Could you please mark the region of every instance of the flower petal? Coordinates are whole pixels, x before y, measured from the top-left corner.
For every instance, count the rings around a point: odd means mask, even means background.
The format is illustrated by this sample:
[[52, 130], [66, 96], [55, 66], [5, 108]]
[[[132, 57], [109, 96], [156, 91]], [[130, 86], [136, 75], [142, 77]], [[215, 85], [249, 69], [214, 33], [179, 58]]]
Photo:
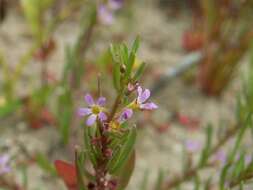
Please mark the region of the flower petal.
[[89, 106], [94, 105], [94, 101], [93, 98], [90, 94], [86, 94], [85, 96], [85, 100], [86, 102]]
[[114, 18], [112, 12], [109, 10], [108, 9], [106, 6], [102, 5], [101, 5], [98, 10], [98, 17], [101, 23], [105, 25], [109, 25], [113, 24], [114, 20]]
[[145, 89], [144, 92], [143, 91], [140, 97], [139, 95], [137, 101], [138, 99], [138, 103], [144, 103], [150, 96], [150, 90], [149, 89]]
[[140, 98], [140, 103], [142, 103], [146, 101], [150, 96], [150, 90], [149, 89], [145, 89]]
[[10, 172], [11, 169], [8, 164], [10, 158], [9, 155], [2, 155], [4, 156], [0, 156], [0, 175]]
[[113, 10], [117, 10], [121, 8], [123, 4], [123, 0], [109, 0], [108, 4], [111, 9]]
[[97, 99], [97, 104], [100, 106], [104, 106], [106, 102], [106, 98], [104, 97], [99, 97], [98, 101]]
[[107, 120], [107, 116], [104, 112], [100, 112], [98, 115], [98, 116], [100, 120], [100, 121], [104, 121]]
[[147, 110], [153, 110], [158, 108], [158, 107], [155, 103], [151, 102], [143, 104], [140, 105], [141, 110], [142, 109]]
[[4, 156], [0, 156], [0, 165], [6, 165], [9, 160], [9, 156], [7, 155], [2, 155]]
[[124, 109], [124, 110], [121, 114], [119, 120], [120, 123], [122, 123], [126, 121], [127, 119], [131, 118], [133, 114], [133, 110], [128, 108]]
[[141, 97], [142, 93], [142, 89], [141, 86], [138, 86], [137, 90], [138, 98]]
[[77, 113], [78, 113], [79, 116], [85, 116], [91, 114], [92, 112], [90, 108], [79, 108]]
[[9, 166], [4, 166], [4, 167], [0, 169], [0, 175], [8, 173], [12, 170], [11, 169]]
[[214, 156], [214, 160], [216, 161], [219, 161], [220, 163], [225, 164], [227, 158], [226, 153], [222, 150], [218, 151]]
[[187, 151], [191, 152], [193, 152], [191, 153], [196, 152], [201, 149], [201, 143], [197, 141], [191, 140], [187, 140], [185, 143], [185, 144]]
[[89, 116], [86, 122], [86, 125], [89, 126], [93, 125], [96, 120], [97, 116], [94, 114], [93, 114]]

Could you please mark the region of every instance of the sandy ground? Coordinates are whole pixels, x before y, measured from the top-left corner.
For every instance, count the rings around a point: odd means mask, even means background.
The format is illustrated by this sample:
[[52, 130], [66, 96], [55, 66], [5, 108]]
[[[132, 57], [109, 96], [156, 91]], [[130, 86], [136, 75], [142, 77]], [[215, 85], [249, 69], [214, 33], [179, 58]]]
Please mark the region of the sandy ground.
[[[147, 125], [144, 129], [139, 131], [138, 142], [136, 146], [137, 154], [136, 168], [128, 189], [137, 189], [145, 172], [149, 171], [149, 185], [153, 184], [154, 181], [160, 168], [168, 172], [167, 178], [174, 172], [180, 172], [184, 140], [189, 139], [195, 139], [202, 143], [204, 142], [204, 126], [209, 122], [218, 124], [219, 120], [225, 121], [229, 121], [233, 120], [235, 104], [235, 95], [239, 90], [240, 83], [238, 80], [231, 85], [226, 93], [220, 99], [208, 98], [201, 95], [196, 86], [183, 83], [182, 81], [177, 80], [171, 84], [153, 100], [159, 105], [159, 109], [152, 116], [153, 120], [158, 123], [164, 123], [171, 115], [175, 110], [190, 116], [199, 118], [202, 126], [199, 130], [187, 130], [176, 123], [171, 122], [170, 130], [161, 134], [157, 132], [151, 127]], [[121, 18], [111, 27], [104, 29], [100, 28], [101, 32], [94, 46], [90, 49], [88, 58], [92, 59], [92, 56], [109, 45], [113, 35], [123, 35], [125, 40], [129, 42], [138, 34], [142, 37], [142, 42], [139, 57], [149, 64], [149, 68], [155, 68], [158, 72], [162, 72], [165, 68], [174, 66], [180, 62], [185, 55], [181, 47], [181, 36], [184, 30], [190, 25], [191, 21], [189, 16], [183, 15], [175, 17], [169, 17], [162, 13], [158, 8], [154, 8], [151, 2], [147, 1], [144, 9], [142, 4], [135, 7], [134, 16], [135, 22], [131, 23], [131, 28], [124, 27], [125, 20]], [[38, 130], [30, 130], [22, 120], [21, 122], [18, 116], [13, 119], [8, 119], [1, 122], [1, 131], [0, 148], [12, 147], [8, 151], [13, 155], [18, 155], [21, 160], [23, 156], [19, 154], [20, 149], [14, 145], [16, 140], [22, 142], [26, 147], [29, 152], [41, 151], [42, 152], [47, 152], [50, 146], [59, 140], [56, 129], [49, 127]], [[17, 15], [13, 13], [8, 18], [6, 22], [0, 26], [0, 49], [7, 55], [7, 61], [13, 65], [17, 64], [17, 59], [25, 52], [31, 43], [31, 39], [27, 35], [27, 28], [24, 20]], [[78, 31], [78, 24], [69, 22], [62, 25], [56, 32], [57, 50], [49, 61], [50, 70], [59, 76], [64, 62], [64, 48], [66, 44], [73, 42]], [[29, 180], [29, 186], [28, 190], [60, 189], [64, 189], [62, 181], [56, 180], [52, 180], [40, 169], [35, 164], [28, 168]], [[31, 87], [27, 85], [27, 81], [30, 76], [37, 77], [39, 68], [39, 64], [34, 61], [28, 65], [24, 75], [24, 81], [20, 81], [19, 94], [20, 95]], [[55, 149], [54, 157], [58, 156], [62, 159], [61, 152]], [[148, 82], [147, 87], [154, 82], [147, 77]], [[182, 189], [192, 189], [192, 186], [189, 184]], [[35, 80], [33, 86], [39, 85]]]

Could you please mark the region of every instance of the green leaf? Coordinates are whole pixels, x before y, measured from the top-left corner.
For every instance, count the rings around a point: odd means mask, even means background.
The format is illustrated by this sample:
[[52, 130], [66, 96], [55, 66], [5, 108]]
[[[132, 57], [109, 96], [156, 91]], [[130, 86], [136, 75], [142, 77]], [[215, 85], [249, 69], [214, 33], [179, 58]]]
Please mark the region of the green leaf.
[[146, 63], [142, 62], [141, 64], [134, 75], [133, 79], [134, 81], [138, 81], [142, 75], [145, 69], [146, 65]]
[[135, 54], [132, 52], [131, 52], [129, 57], [127, 65], [126, 64], [126, 69], [125, 76], [127, 80], [130, 78], [133, 67], [135, 60]]
[[239, 150], [242, 139], [246, 131], [246, 130], [248, 127], [251, 121], [251, 117], [252, 115], [253, 114], [249, 113], [246, 118], [244, 122], [240, 128], [239, 132], [238, 132], [234, 146], [228, 157], [228, 163], [231, 163], [234, 159], [238, 150]]
[[245, 157], [243, 153], [240, 157], [240, 159], [235, 163], [232, 173], [232, 177], [239, 177], [240, 173], [245, 169], [245, 161], [244, 163]]
[[43, 87], [36, 90], [35, 91], [31, 96], [33, 102], [36, 102], [37, 105], [44, 106], [48, 101], [48, 100], [54, 89], [54, 86], [45, 85], [47, 86], [43, 86]]
[[124, 43], [120, 45], [120, 53], [121, 63], [124, 63], [122, 64], [127, 65], [128, 61], [128, 48], [127, 47]]
[[115, 151], [111, 160], [108, 162], [107, 167], [108, 170], [110, 174], [116, 174], [124, 165], [125, 164], [134, 148], [134, 146], [136, 139], [137, 134], [136, 129], [134, 126], [130, 131], [124, 143], [120, 148], [119, 151]]
[[194, 178], [194, 190], [199, 190], [200, 188], [200, 180], [197, 174]]
[[107, 49], [107, 50], [103, 52], [101, 56], [98, 57], [96, 61], [97, 65], [99, 65], [101, 69], [105, 70], [106, 66], [112, 64], [112, 56], [109, 49]]
[[87, 157], [88, 156], [87, 151], [79, 151], [78, 161], [78, 165], [80, 166], [78, 166], [81, 170], [78, 172], [82, 172], [82, 178], [88, 181], [88, 180], [94, 182], [95, 182], [96, 178], [96, 177], [91, 174], [87, 169], [85, 166], [85, 162]]
[[93, 165], [95, 167], [97, 164], [96, 152], [95, 151], [91, 141], [92, 141], [92, 137], [90, 135], [90, 127], [85, 126], [84, 129], [84, 141], [85, 147], [87, 151], [86, 152], [88, 156], [89, 159]]
[[26, 189], [27, 189], [28, 183], [28, 178], [27, 167], [23, 165], [24, 166], [21, 166], [20, 170], [21, 168], [22, 182], [22, 187]]
[[212, 125], [209, 124], [207, 127], [206, 132], [206, 139], [205, 148], [203, 149], [199, 165], [202, 166], [205, 164], [209, 157], [210, 149], [211, 149], [212, 139], [213, 130], [212, 129]]
[[131, 155], [126, 163], [122, 168], [118, 175], [117, 174], [118, 178], [117, 176], [118, 182], [118, 186], [116, 190], [124, 190], [127, 186], [129, 182], [133, 172], [135, 164], [135, 152], [134, 150], [131, 154]]
[[212, 185], [212, 177], [213, 176], [209, 177], [206, 181], [204, 185], [204, 190], [210, 190]]
[[162, 186], [164, 178], [164, 173], [162, 169], [160, 169], [159, 172], [158, 176], [156, 180], [155, 188], [153, 189], [158, 190], [162, 190]]
[[47, 172], [49, 172], [51, 175], [56, 176], [57, 174], [55, 168], [51, 163], [44, 155], [40, 153], [41, 154], [37, 154], [36, 157], [36, 161], [39, 166], [44, 170]]
[[251, 40], [250, 47], [250, 64], [251, 74], [253, 71], [253, 40]]
[[21, 0], [21, 4], [24, 11], [25, 16], [30, 26], [31, 30], [33, 34], [37, 39], [37, 40], [41, 41], [43, 36], [43, 33], [45, 29], [43, 26], [43, 16], [46, 10], [51, 6], [54, 1], [55, 0], [42, 0], [44, 1], [38, 0]]
[[84, 182], [84, 172], [83, 174], [84, 166], [85, 158], [85, 154], [77, 150], [76, 149], [75, 156], [75, 165], [77, 169], [77, 174], [78, 188], [81, 190], [87, 190], [86, 186]]
[[111, 44], [110, 47], [110, 52], [112, 56], [114, 62], [116, 63], [120, 63], [120, 58], [119, 45], [115, 44]]
[[226, 177], [228, 173], [230, 166], [230, 164], [226, 164], [223, 168], [220, 176], [219, 187], [220, 190], [225, 190], [226, 186], [225, 188], [226, 181]]
[[65, 89], [65, 91], [60, 97], [59, 95], [58, 104], [58, 111], [57, 116], [59, 123], [60, 127], [60, 131], [63, 142], [66, 145], [68, 143], [69, 139], [70, 127], [73, 115], [73, 105], [70, 91], [67, 89]]
[[131, 51], [134, 55], [136, 54], [139, 48], [140, 44], [140, 37], [139, 36], [137, 37], [136, 38], [132, 46]]
[[145, 170], [144, 175], [141, 183], [140, 186], [139, 190], [147, 190], [148, 188], [148, 180], [149, 172], [147, 168], [146, 171]]
[[244, 189], [243, 186], [243, 184], [244, 186], [243, 181], [240, 183], [239, 190], [243, 190]]
[[114, 88], [118, 91], [120, 90], [121, 86], [121, 81], [120, 83], [121, 79], [120, 66], [118, 63], [116, 63], [114, 64], [113, 73], [113, 80]]
[[16, 112], [20, 107], [21, 109], [22, 103], [22, 101], [18, 99], [11, 101], [6, 103], [5, 105], [1, 106], [0, 107], [0, 118], [6, 117], [7, 116], [13, 113], [14, 112]]

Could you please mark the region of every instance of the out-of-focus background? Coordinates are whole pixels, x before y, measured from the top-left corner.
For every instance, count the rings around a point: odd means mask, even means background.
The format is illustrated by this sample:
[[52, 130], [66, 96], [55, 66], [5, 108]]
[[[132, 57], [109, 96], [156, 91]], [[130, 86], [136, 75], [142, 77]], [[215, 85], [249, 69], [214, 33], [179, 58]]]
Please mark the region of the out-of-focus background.
[[[106, 1], [91, 2], [87, 0], [19, 0], [0, 0], [0, 154], [9, 154], [12, 172], [3, 177], [16, 181], [19, 184], [25, 183], [28, 190], [43, 189], [65, 189], [63, 182], [51, 174], [46, 161], [52, 162], [58, 158], [72, 161], [74, 145], [82, 143], [79, 131], [78, 119], [75, 115], [76, 108], [83, 104], [83, 96], [85, 92], [96, 93], [98, 72], [102, 77], [101, 87], [104, 95], [109, 98], [115, 95], [111, 83], [112, 67], [108, 50], [111, 43], [125, 42], [129, 46], [138, 35], [142, 41], [135, 65], [143, 61], [148, 64], [140, 82], [146, 87], [151, 89], [153, 94], [152, 99], [160, 107], [155, 112], [140, 114], [134, 118], [139, 129], [136, 167], [128, 189], [138, 189], [145, 173], [150, 173], [147, 177], [148, 184], [153, 184], [161, 168], [170, 175], [182, 172], [183, 151], [188, 151], [193, 162], [197, 157], [205, 141], [205, 126], [211, 122], [215, 131], [220, 131], [220, 124], [225, 128], [235, 122], [236, 98], [241, 91], [244, 78], [250, 69], [249, 53], [253, 36], [253, 4], [251, 0], [137, 0], [123, 0], [117, 4], [110, 4]], [[219, 169], [204, 170], [200, 177], [213, 175], [214, 181], [219, 175]], [[183, 184], [182, 189], [193, 189], [193, 182]], [[245, 143], [245, 151], [250, 153], [250, 143]], [[82, 64], [74, 64], [77, 59]], [[93, 16], [94, 8], [97, 15]]]

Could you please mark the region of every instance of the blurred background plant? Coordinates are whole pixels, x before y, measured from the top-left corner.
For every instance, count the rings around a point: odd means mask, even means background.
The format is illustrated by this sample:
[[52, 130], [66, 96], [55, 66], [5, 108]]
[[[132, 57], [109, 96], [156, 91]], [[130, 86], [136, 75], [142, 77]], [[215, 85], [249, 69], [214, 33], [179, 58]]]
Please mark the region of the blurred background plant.
[[[99, 170], [91, 154], [96, 154], [95, 160], [99, 162], [123, 165], [129, 161], [117, 174], [109, 170], [104, 171], [105, 178], [111, 189], [138, 189], [209, 189], [246, 188], [252, 177], [251, 139], [252, 135], [252, 108], [253, 58], [247, 66], [250, 45], [252, 37], [252, 2], [248, 0], [239, 1], [195, 0], [174, 1], [170, 0], [142, 0], [138, 1], [124, 0], [48, 0], [44, 1], [34, 0], [0, 0], [0, 128], [1, 132], [0, 145], [0, 188], [22, 190], [35, 189], [39, 187], [64, 189], [63, 181], [71, 189], [94, 189], [99, 184], [96, 174]], [[140, 83], [146, 86], [154, 84], [152, 94], [156, 95], [159, 109], [151, 115], [148, 111], [134, 116], [127, 126], [122, 126], [126, 130], [118, 134], [110, 131], [109, 135], [113, 142], [109, 145], [112, 149], [101, 156], [101, 147], [96, 144], [101, 135], [97, 129], [85, 128], [85, 138], [80, 132], [84, 123], [77, 116], [77, 110], [85, 93], [90, 92], [93, 97], [98, 97], [102, 94], [108, 98], [108, 105], [113, 105], [112, 98], [120, 94], [121, 98], [115, 98], [122, 105], [127, 105], [137, 87]], [[219, 96], [219, 100], [203, 96], [189, 83], [197, 75], [197, 84], [206, 95]], [[130, 42], [139, 34], [142, 39], [142, 47], [137, 55], [139, 37], [131, 47]], [[185, 83], [179, 80], [171, 81], [184, 74], [184, 79], [191, 79]], [[162, 93], [158, 90], [167, 86], [168, 90]], [[122, 92], [122, 86], [130, 91]], [[132, 124], [136, 122], [136, 128], [131, 128]], [[145, 73], [140, 80], [140, 75], [144, 72], [145, 67]], [[135, 107], [138, 101], [130, 105]], [[113, 124], [114, 130], [119, 126]], [[134, 140], [137, 132], [139, 137]], [[150, 63], [146, 65], [143, 61]], [[115, 162], [111, 163], [110, 158]]]
[[228, 0], [220, 1], [205, 0], [201, 1], [200, 0], [202, 17], [201, 18], [201, 27], [203, 31], [203, 51], [204, 57], [200, 64], [199, 71], [198, 81], [203, 92], [209, 95], [220, 95], [233, 78], [236, 71], [242, 59], [249, 48], [250, 40], [253, 36], [253, 29], [251, 24], [250, 24], [253, 18], [251, 13], [253, 9], [252, 1], [239, 1], [235, 0], [227, 1]]

